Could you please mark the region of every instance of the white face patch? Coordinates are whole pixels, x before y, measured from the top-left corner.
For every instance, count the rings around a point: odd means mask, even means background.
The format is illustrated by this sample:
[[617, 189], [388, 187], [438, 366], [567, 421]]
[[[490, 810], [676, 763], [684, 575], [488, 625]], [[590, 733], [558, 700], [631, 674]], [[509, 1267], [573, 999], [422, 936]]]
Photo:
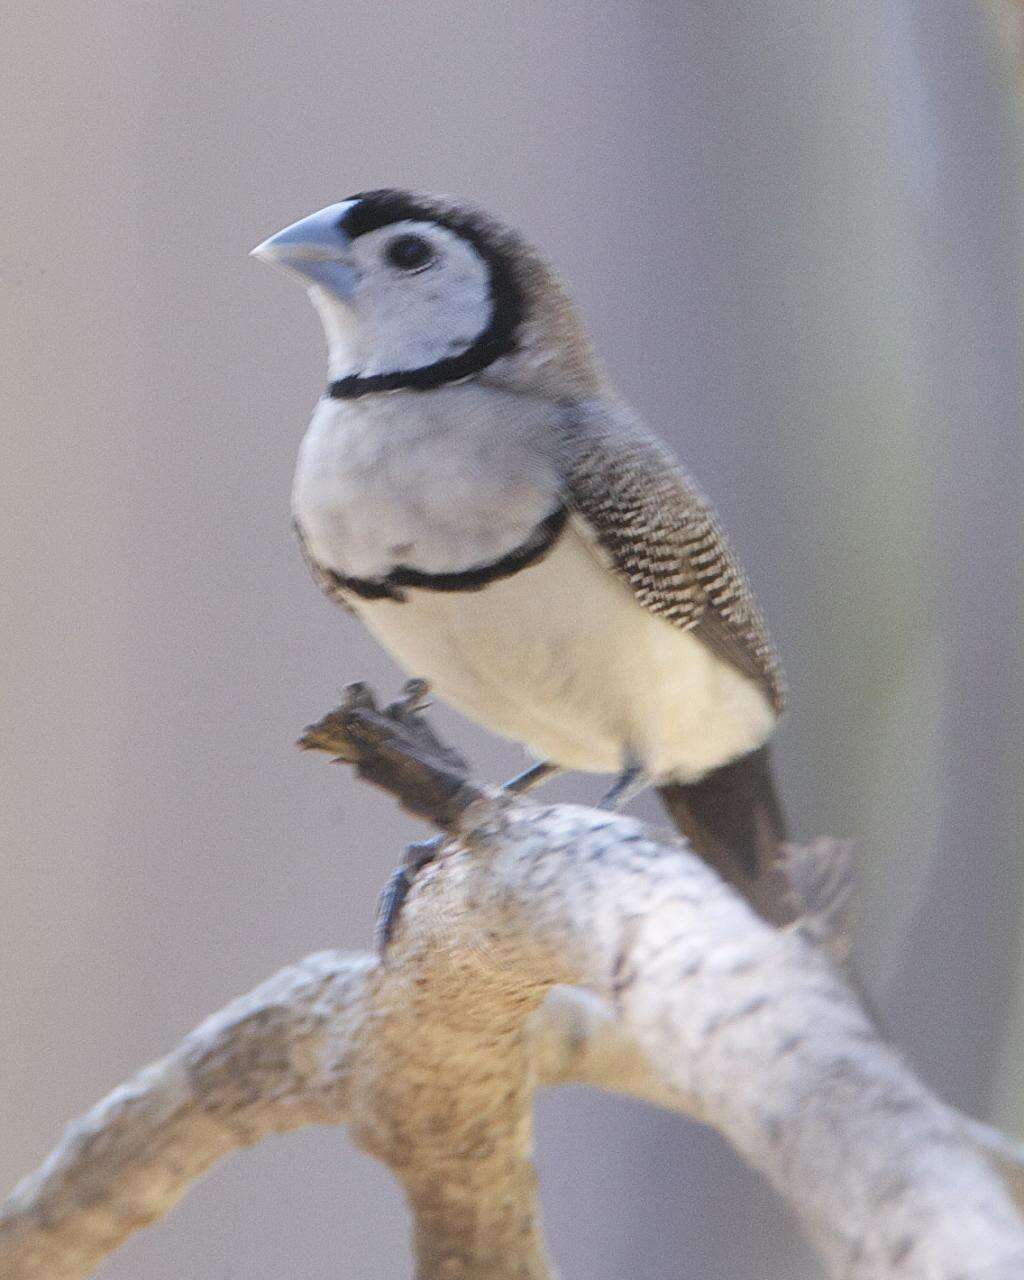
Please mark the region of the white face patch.
[[[397, 373], [423, 368], [463, 353], [488, 329], [493, 313], [489, 265], [471, 244], [451, 230], [428, 221], [404, 220], [355, 237], [345, 256], [359, 277], [353, 298], [342, 300], [318, 287], [309, 292], [321, 315], [329, 345], [331, 378]], [[388, 257], [389, 246], [402, 237], [416, 236], [429, 245], [428, 260], [412, 269], [403, 269]]]

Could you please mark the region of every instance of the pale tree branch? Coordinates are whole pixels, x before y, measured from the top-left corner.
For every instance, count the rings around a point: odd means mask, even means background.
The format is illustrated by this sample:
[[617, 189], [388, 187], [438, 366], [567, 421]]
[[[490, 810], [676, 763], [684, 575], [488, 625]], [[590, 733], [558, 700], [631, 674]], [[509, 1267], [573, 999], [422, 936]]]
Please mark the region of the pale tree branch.
[[0, 1212], [0, 1274], [7, 1280], [66, 1280], [86, 1276], [132, 1232], [164, 1215], [216, 1159], [265, 1135], [319, 1123], [347, 1123], [356, 1141], [394, 1169], [413, 1210], [417, 1275], [423, 1280], [546, 1280], [554, 1275], [541, 1234], [531, 1153], [534, 1086], [578, 1080], [681, 1111], [716, 1127], [786, 1198], [835, 1277], [1006, 1280], [1024, 1274], [1024, 1228], [1013, 1199], [1022, 1187], [1020, 1152], [1007, 1139], [954, 1113], [918, 1082], [905, 1062], [879, 1038], [828, 950], [843, 936], [847, 886], [840, 848], [824, 844], [790, 856], [795, 882], [814, 907], [802, 924], [781, 931], [764, 923], [679, 841], [662, 838], [634, 820], [574, 806], [538, 806], [467, 782], [463, 763], [418, 726], [416, 698], [380, 713], [363, 690], [333, 717], [308, 734], [305, 744], [335, 751], [451, 834], [439, 857], [417, 875], [386, 958], [323, 953], [283, 971], [203, 1024], [166, 1058], [140, 1073], [71, 1127], [44, 1166], [20, 1185]]

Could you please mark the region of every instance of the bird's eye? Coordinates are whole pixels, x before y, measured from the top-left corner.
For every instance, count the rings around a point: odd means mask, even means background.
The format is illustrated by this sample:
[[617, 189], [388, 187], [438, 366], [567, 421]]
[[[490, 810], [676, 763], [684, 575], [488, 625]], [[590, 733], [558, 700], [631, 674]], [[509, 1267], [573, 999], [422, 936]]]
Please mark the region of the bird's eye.
[[419, 235], [405, 234], [396, 237], [389, 242], [385, 250], [385, 256], [389, 264], [404, 271], [414, 271], [427, 265], [433, 257], [433, 249], [429, 242]]

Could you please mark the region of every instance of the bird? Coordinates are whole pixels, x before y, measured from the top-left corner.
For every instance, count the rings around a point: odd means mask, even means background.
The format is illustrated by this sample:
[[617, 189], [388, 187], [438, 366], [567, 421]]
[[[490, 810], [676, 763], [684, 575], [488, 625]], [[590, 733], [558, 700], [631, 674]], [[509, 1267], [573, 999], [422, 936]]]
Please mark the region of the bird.
[[758, 604], [713, 507], [673, 456], [616, 391], [554, 269], [522, 234], [473, 204], [453, 198], [384, 187], [358, 193], [287, 226], [251, 252], [302, 281], [321, 319], [327, 343], [328, 382], [300, 446], [292, 494], [293, 523], [311, 573], [325, 592], [356, 615], [399, 664], [472, 720], [525, 746], [536, 763], [519, 780], [521, 790], [561, 769], [617, 776], [605, 803], [614, 808], [653, 785], [678, 832], [766, 918], [783, 922], [791, 913], [778, 858], [787, 830], [771, 767], [769, 740], [784, 710], [785, 690], [779, 658]]

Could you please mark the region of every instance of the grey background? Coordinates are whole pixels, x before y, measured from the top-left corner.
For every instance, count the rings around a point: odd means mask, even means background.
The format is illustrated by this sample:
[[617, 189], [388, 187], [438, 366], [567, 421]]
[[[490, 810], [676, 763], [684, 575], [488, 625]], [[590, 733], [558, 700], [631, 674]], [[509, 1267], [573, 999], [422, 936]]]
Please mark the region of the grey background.
[[[64, 3], [8, 8], [5, 39], [0, 478], [4, 722], [0, 878], [0, 1187], [43, 1157], [63, 1123], [237, 992], [314, 948], [368, 944], [374, 898], [404, 841], [421, 833], [381, 796], [290, 745], [353, 677], [393, 690], [399, 677], [370, 640], [309, 584], [287, 527], [293, 452], [325, 376], [319, 323], [298, 289], [248, 260], [247, 249], [282, 224], [361, 188], [389, 184], [461, 192], [525, 228], [561, 268], [622, 388], [714, 496], [764, 600], [788, 667], [794, 704], [780, 738], [788, 803], [799, 833], [857, 834], [865, 873], [859, 964], [894, 1033], [925, 1077], [953, 1101], [1021, 1128], [1023, 1022], [1015, 992], [1021, 891], [1022, 198], [1015, 72], [989, 13], [964, 0], [583, 3], [211, 4]], [[814, 1273], [779, 1206], [715, 1136], [639, 1105], [567, 1090], [541, 1100], [538, 1139], [547, 1221], [565, 1277], [797, 1277]], [[409, 1274], [405, 1211], [388, 1176], [333, 1130], [277, 1139], [218, 1168], [163, 1225], [134, 1240], [102, 1272], [109, 1278], [379, 1277]], [[518, 768], [517, 751], [442, 713], [486, 777]], [[552, 793], [592, 797], [599, 784], [576, 777]]]

